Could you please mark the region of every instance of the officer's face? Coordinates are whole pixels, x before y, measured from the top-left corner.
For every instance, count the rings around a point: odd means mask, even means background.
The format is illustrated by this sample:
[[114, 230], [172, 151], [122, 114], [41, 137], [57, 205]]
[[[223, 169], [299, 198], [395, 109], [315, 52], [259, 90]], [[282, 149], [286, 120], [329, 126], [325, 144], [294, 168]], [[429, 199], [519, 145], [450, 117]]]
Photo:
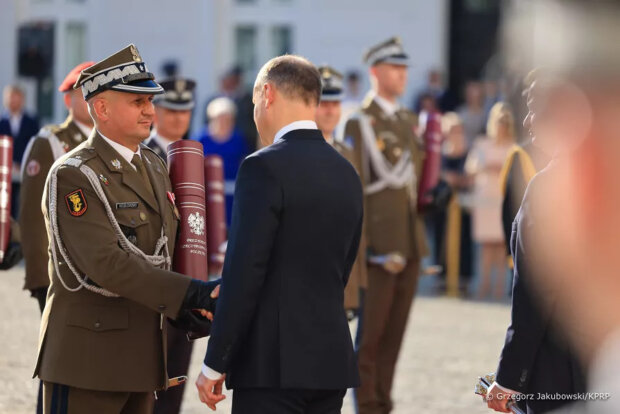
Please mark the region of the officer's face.
[[394, 97], [400, 96], [404, 93], [407, 82], [408, 70], [407, 66], [384, 63], [380, 63], [371, 68], [371, 72], [377, 82], [378, 88], [385, 93]]
[[104, 116], [104, 120], [107, 126], [118, 138], [136, 144], [149, 137], [150, 133], [150, 129], [154, 118], [154, 108], [152, 103], [153, 95], [147, 94], [137, 94], [112, 91], [105, 91], [111, 93], [105, 97], [107, 106], [107, 110]]
[[180, 140], [187, 132], [189, 128], [191, 117], [191, 110], [173, 110], [155, 106], [155, 113], [156, 114], [155, 121], [156, 127], [159, 134], [168, 139], [174, 141]]
[[340, 101], [322, 101], [319, 105], [316, 114], [316, 122], [319, 129], [323, 132], [331, 135], [335, 129], [340, 119], [341, 113], [341, 105]]

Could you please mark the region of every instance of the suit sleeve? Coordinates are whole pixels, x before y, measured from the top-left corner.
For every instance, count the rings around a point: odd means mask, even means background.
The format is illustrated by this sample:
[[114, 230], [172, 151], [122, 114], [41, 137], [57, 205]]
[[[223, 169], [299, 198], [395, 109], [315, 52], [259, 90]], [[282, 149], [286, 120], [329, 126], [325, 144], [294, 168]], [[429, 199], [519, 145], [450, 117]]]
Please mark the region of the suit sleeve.
[[279, 224], [279, 219], [282, 208], [282, 191], [280, 185], [258, 156], [249, 156], [241, 165], [236, 183], [229, 241], [222, 276], [222, 281], [216, 314], [204, 363], [217, 372], [226, 372], [240, 342], [247, 332], [258, 303], [273, 245]]
[[[140, 258], [123, 250], [119, 245], [117, 236], [107, 218], [103, 203], [94, 192], [86, 176], [76, 168], [61, 166], [58, 172], [57, 201], [57, 211], [59, 234], [71, 259], [81, 272], [98, 285], [127, 299], [132, 300], [168, 317], [176, 318], [190, 282], [190, 278], [178, 273], [157, 268]], [[87, 208], [85, 213], [78, 217], [71, 215], [64, 196], [76, 190], [82, 190]], [[65, 265], [61, 265], [60, 270], [67, 284], [73, 287], [78, 283]]]
[[[553, 301], [553, 292], [541, 292], [535, 289], [535, 276], [532, 272], [535, 268], [536, 252], [531, 251], [533, 233], [536, 231], [535, 225], [540, 225], [534, 218], [530, 199], [526, 193], [521, 210], [513, 226], [511, 240], [515, 268], [512, 295], [511, 323], [507, 330], [505, 342], [501, 354], [495, 380], [502, 386], [520, 392], [525, 392], [529, 380], [529, 376], [535, 361], [538, 350], [547, 330], [550, 321], [549, 308]], [[527, 193], [531, 192], [528, 187]]]
[[[25, 154], [23, 164], [25, 166], [22, 180], [20, 196], [19, 217], [20, 226], [23, 230], [22, 247], [25, 263], [25, 288], [31, 290], [49, 286], [48, 263], [48, 240], [46, 228], [41, 206], [47, 174], [54, 161], [53, 154], [48, 140], [43, 138], [33, 138], [30, 151]], [[30, 161], [38, 165], [38, 170], [27, 171]]]

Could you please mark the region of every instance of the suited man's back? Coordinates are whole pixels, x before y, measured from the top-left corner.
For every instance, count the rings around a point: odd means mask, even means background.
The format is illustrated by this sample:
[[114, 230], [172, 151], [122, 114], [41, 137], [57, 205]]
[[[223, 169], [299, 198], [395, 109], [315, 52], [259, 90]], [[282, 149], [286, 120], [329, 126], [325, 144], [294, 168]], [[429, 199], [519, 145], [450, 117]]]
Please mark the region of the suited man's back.
[[[354, 168], [327, 143], [318, 130], [297, 130], [288, 133], [280, 141], [248, 157], [240, 168], [227, 256], [223, 276], [223, 286], [206, 362], [210, 368], [229, 372], [228, 385], [233, 388], [343, 389], [355, 386], [359, 383], [356, 361], [343, 305], [344, 290], [359, 242], [362, 218], [362, 186]], [[226, 332], [237, 324], [237, 311], [245, 304], [236, 302], [241, 296], [231, 294], [227, 282], [234, 280], [239, 283], [239, 273], [247, 274], [247, 266], [257, 265], [248, 255], [266, 259], [264, 282], [260, 289], [260, 297], [251, 316], [246, 333], [236, 341]], [[253, 211], [252, 198], [265, 197], [272, 199], [267, 218], [262, 217], [263, 225], [272, 227], [267, 233], [272, 234], [272, 240], [256, 240], [254, 244], [264, 244], [268, 247], [251, 245], [253, 236], [245, 233], [244, 223], [252, 223], [247, 217], [255, 212], [264, 216], [265, 211]], [[243, 188], [256, 187], [257, 194], [243, 196]], [[226, 362], [229, 358], [233, 360], [228, 367]], [[254, 283], [244, 278], [244, 283]], [[269, 251], [255, 252], [264, 248]]]

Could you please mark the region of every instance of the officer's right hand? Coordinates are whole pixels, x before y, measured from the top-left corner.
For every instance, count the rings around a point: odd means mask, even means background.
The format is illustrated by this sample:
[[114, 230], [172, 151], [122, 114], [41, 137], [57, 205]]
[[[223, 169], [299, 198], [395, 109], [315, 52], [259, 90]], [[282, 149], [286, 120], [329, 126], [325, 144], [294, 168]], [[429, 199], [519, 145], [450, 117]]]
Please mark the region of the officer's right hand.
[[406, 265], [406, 260], [403, 256], [398, 253], [393, 253], [388, 255], [383, 265], [384, 270], [390, 273], [395, 275], [401, 273], [404, 269]]
[[219, 287], [221, 279], [215, 281], [207, 282], [195, 279], [192, 279], [186, 292], [186, 294], [181, 307], [182, 310], [204, 310], [213, 313], [215, 312], [217, 298], [219, 294]]

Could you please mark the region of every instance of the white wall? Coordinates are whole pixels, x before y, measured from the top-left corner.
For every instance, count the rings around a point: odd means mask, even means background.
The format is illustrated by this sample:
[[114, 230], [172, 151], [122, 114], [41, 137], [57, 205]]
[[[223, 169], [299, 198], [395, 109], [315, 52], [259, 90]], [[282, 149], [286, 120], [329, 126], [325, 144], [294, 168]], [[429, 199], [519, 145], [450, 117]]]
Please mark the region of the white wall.
[[[293, 27], [294, 52], [306, 56], [317, 64], [328, 63], [341, 70], [358, 69], [365, 75], [366, 69], [362, 62], [362, 55], [367, 47], [394, 35], [399, 35], [412, 58], [411, 79], [404, 103], [409, 103], [411, 94], [423, 84], [426, 73], [431, 67], [447, 68], [447, 0], [275, 0], [257, 0], [255, 5], [241, 6], [234, 0], [85, 0], [81, 1], [59, 0], [0, 0], [0, 43], [5, 61], [0, 65], [0, 86], [14, 80], [16, 69], [16, 55], [17, 29], [20, 23], [43, 20], [56, 22], [56, 41], [54, 81], [55, 88], [70, 68], [66, 67], [65, 26], [68, 21], [85, 22], [87, 26], [86, 59], [99, 60], [130, 43], [135, 44], [151, 70], [158, 76], [163, 63], [170, 59], [179, 60], [181, 74], [196, 79], [198, 84], [198, 101], [194, 125], [194, 131], [201, 121], [205, 98], [215, 91], [220, 74], [235, 63], [234, 30], [239, 22], [259, 25], [258, 55], [260, 64], [272, 57], [267, 31], [275, 24], [287, 24]], [[55, 121], [61, 120], [64, 113], [61, 97], [57, 96], [55, 103]]]

